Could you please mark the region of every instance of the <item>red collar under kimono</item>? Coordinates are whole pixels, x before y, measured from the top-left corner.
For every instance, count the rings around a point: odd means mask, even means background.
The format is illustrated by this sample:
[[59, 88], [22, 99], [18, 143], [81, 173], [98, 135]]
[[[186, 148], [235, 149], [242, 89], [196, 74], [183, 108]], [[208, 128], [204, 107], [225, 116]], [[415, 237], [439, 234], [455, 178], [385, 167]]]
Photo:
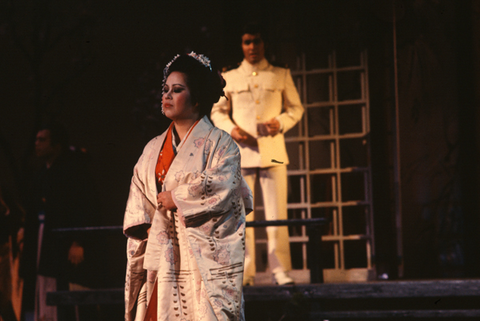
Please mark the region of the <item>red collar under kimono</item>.
[[[173, 121], [168, 129], [166, 137], [160, 153], [158, 159], [156, 166], [155, 173], [158, 190], [160, 191], [165, 179], [167, 173], [174, 158], [175, 158], [176, 154], [173, 148], [172, 136], [173, 126]], [[199, 121], [198, 119], [192, 126], [189, 130], [187, 134], [184, 138], [184, 142], [188, 137], [188, 136], [193, 129]]]

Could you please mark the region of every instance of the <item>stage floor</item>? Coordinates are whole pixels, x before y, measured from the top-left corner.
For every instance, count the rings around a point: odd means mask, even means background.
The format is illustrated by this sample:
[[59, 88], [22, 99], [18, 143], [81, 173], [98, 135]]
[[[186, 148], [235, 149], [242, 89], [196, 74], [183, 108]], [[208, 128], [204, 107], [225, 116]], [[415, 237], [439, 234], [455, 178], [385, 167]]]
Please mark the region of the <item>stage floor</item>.
[[[300, 320], [304, 321], [311, 320], [379, 320], [421, 318], [448, 320], [480, 320], [480, 279], [440, 279], [432, 280], [374, 281], [370, 282], [352, 283], [307, 284], [282, 286], [250, 286], [244, 288], [244, 293], [247, 321]], [[52, 305], [65, 305], [86, 304], [109, 305], [114, 304], [123, 305], [123, 289], [102, 289], [87, 291], [65, 291], [53, 292], [48, 294], [47, 302]]]

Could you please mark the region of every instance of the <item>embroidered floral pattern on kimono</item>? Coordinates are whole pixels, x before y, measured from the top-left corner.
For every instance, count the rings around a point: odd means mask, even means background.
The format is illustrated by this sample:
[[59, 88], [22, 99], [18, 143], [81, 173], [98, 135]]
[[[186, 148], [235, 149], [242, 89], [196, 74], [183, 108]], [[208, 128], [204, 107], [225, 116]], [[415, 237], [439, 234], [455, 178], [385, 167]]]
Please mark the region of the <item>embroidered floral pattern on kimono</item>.
[[[151, 295], [155, 280], [157, 285], [157, 320], [186, 320], [190, 321], [205, 320], [244, 320], [242, 286], [244, 255], [245, 216], [253, 208], [251, 192], [240, 174], [240, 155], [237, 145], [227, 133], [215, 128], [205, 116], [191, 131], [187, 138], [179, 146], [162, 185], [163, 191], [170, 191], [177, 210], [169, 211], [157, 207], [156, 198], [158, 193], [155, 175], [156, 162], [165, 139], [165, 133], [151, 140], [145, 148], [135, 167], [126, 208], [124, 222], [124, 233], [129, 237], [127, 249], [127, 271], [125, 289], [125, 320], [132, 321], [136, 318], [133, 312], [140, 289], [147, 278], [147, 301]], [[146, 228], [150, 231], [146, 238]]]

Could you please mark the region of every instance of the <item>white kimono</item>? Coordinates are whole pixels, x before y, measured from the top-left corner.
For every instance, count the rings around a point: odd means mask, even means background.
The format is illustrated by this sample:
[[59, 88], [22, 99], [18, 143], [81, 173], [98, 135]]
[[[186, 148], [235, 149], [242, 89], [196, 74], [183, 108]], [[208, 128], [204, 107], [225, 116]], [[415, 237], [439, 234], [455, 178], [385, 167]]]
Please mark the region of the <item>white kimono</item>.
[[[244, 320], [242, 287], [245, 247], [245, 215], [253, 209], [251, 192], [241, 175], [239, 149], [231, 137], [223, 131], [215, 127], [204, 116], [181, 143], [165, 178], [162, 191], [170, 191], [178, 210], [171, 212], [157, 206], [157, 191], [155, 175], [155, 168], [167, 132], [149, 141], [135, 167], [124, 219], [124, 232], [127, 237], [127, 270], [125, 290], [126, 320], [134, 320], [133, 309], [138, 297], [140, 289], [146, 281], [149, 299], [156, 279], [158, 286], [157, 320]], [[145, 230], [151, 226], [147, 241]]]

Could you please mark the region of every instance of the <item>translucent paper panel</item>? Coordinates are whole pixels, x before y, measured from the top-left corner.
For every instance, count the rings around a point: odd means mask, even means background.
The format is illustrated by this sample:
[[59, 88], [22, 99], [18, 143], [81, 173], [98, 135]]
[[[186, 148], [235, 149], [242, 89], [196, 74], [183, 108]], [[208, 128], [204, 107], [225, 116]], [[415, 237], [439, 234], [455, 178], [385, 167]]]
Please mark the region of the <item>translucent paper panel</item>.
[[339, 133], [340, 135], [357, 133], [360, 134], [364, 132], [364, 124], [362, 112], [364, 105], [341, 105], [338, 107], [339, 129]]
[[317, 141], [309, 141], [309, 154], [310, 170], [325, 169], [329, 169], [334, 167], [335, 146], [333, 141], [328, 141], [321, 140]]
[[307, 78], [307, 104], [322, 102], [326, 102], [330, 101], [330, 82], [331, 74], [327, 73], [317, 74], [307, 75], [306, 80]]
[[301, 122], [298, 123], [292, 128], [286, 132], [284, 136], [287, 137], [297, 137], [302, 136], [300, 132], [300, 127], [299, 123], [302, 122], [302, 120], [299, 121]]
[[[294, 175], [296, 176], [291, 175], [289, 176], [288, 177], [288, 203], [301, 203], [305, 201], [304, 199], [305, 195], [306, 187], [306, 179], [305, 175]], [[303, 193], [303, 197], [302, 196]]]
[[352, 139], [340, 139], [340, 168], [359, 167], [368, 167], [368, 155], [367, 144], [366, 139], [362, 138], [356, 138]]
[[332, 135], [334, 130], [333, 125], [333, 107], [311, 107], [307, 109], [308, 125], [308, 136], [311, 137], [323, 135]]
[[344, 241], [344, 253], [345, 267], [346, 269], [355, 268], [367, 268], [367, 257], [366, 244], [366, 240], [357, 240], [353, 241]]
[[343, 224], [343, 235], [362, 235], [366, 234], [366, 227], [367, 223], [366, 218], [367, 217], [366, 212], [367, 210], [365, 206], [347, 206], [342, 208]]
[[292, 265], [293, 270], [297, 269], [299, 270], [303, 269], [303, 248], [302, 243], [290, 243], [291, 259]]
[[352, 100], [357, 99], [362, 99], [361, 88], [362, 90], [361, 83], [361, 71], [346, 71], [344, 72], [337, 72], [337, 89], [338, 101]]
[[[338, 245], [338, 242], [320, 242], [320, 246], [316, 252], [317, 253], [308, 254], [309, 256], [312, 255], [316, 255], [320, 257], [321, 259], [321, 267], [325, 269], [331, 269], [335, 268], [335, 245]], [[310, 266], [307, 267], [310, 268]]]
[[328, 219], [329, 223], [323, 226], [322, 229], [322, 235], [336, 235], [335, 230], [333, 225], [334, 223], [334, 214], [339, 212], [338, 211], [337, 207], [320, 207], [318, 208], [312, 208], [311, 211], [311, 217], [314, 218], [323, 218]]
[[341, 183], [342, 201], [346, 202], [347, 201], [365, 201], [365, 172], [351, 172], [347, 173], [341, 173]]
[[321, 202], [332, 202], [334, 193], [333, 194], [333, 189], [335, 185], [335, 175], [331, 174], [319, 174], [315, 175], [311, 175], [311, 192], [310, 190], [311, 203], [313, 204]]
[[[300, 219], [307, 218], [306, 209], [289, 209], [288, 212], [288, 219]], [[303, 230], [301, 225], [296, 225], [292, 226], [289, 226], [289, 234], [291, 237], [294, 236], [303, 236]]]
[[288, 170], [293, 170], [304, 169], [305, 167], [305, 152], [304, 143], [302, 142], [287, 142], [286, 145], [288, 155], [289, 159], [289, 164], [287, 167]]

